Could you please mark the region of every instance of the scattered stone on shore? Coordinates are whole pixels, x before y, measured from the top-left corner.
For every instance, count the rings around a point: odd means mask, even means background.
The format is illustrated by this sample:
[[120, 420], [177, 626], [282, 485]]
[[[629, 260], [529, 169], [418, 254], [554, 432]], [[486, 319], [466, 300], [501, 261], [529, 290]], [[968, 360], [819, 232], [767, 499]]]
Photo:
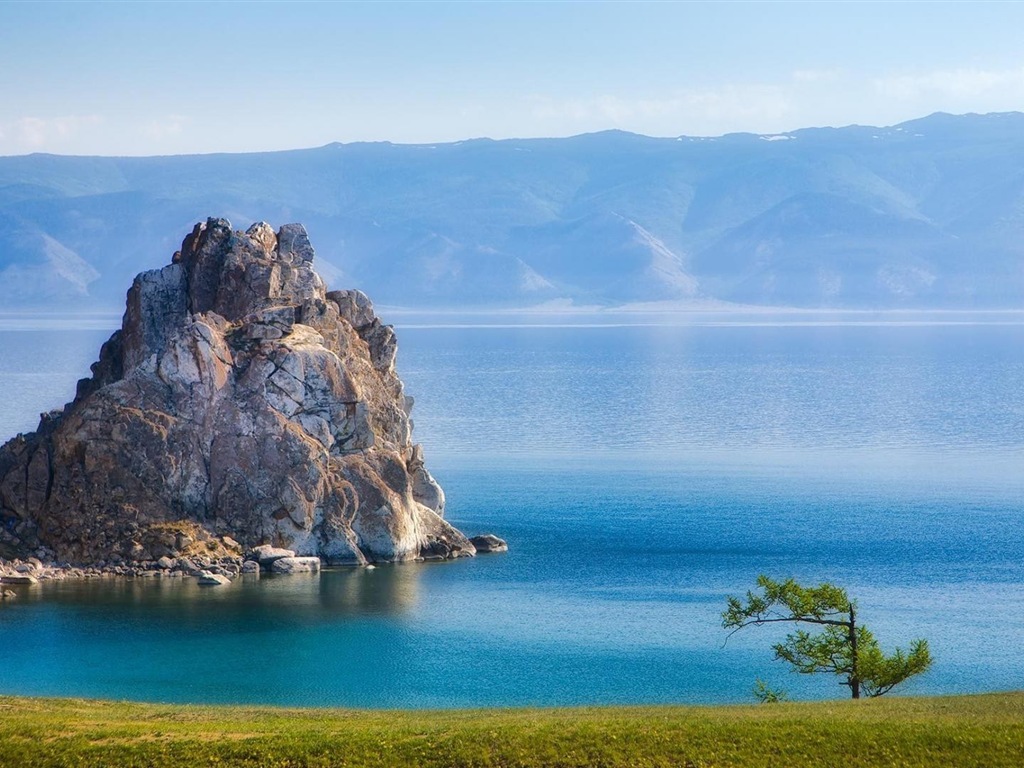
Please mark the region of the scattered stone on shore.
[[271, 571], [276, 574], [311, 573], [318, 573], [320, 570], [321, 562], [318, 557], [310, 556], [302, 557], [287, 557], [276, 559], [271, 563]]
[[282, 548], [276, 548], [269, 545], [262, 545], [254, 548], [250, 556], [253, 559], [257, 561], [263, 570], [269, 570], [274, 562], [281, 559], [295, 557], [296, 551]]
[[9, 575], [0, 576], [0, 583], [16, 585], [34, 584], [38, 583], [38, 579], [34, 576], [26, 573], [14, 573]]
[[207, 571], [202, 571], [197, 578], [198, 580], [198, 584], [202, 586], [214, 586], [230, 584], [231, 581], [228, 577], [218, 573], [214, 573]]
[[45, 581], [115, 577], [140, 579], [196, 577], [204, 584], [213, 584], [210, 577], [218, 584], [223, 584], [242, 574], [258, 574], [262, 571], [280, 574], [293, 573], [316, 573], [321, 570], [322, 560], [315, 556], [296, 556], [294, 551], [268, 547], [258, 548], [264, 556], [265, 564], [261, 566], [254, 551], [249, 559], [226, 556], [215, 558], [205, 557], [173, 559], [165, 556], [155, 561], [127, 561], [104, 563], [89, 567], [74, 567], [68, 564], [42, 563], [34, 564], [19, 560], [7, 561], [0, 559], [0, 583], [25, 585]]
[[509, 549], [506, 541], [492, 534], [483, 534], [470, 538], [470, 541], [476, 549], [477, 553], [483, 554], [490, 553], [506, 552]]
[[57, 562], [41, 563], [30, 572], [26, 573], [21, 560], [6, 561], [0, 558], [0, 580], [8, 578], [8, 583], [30, 583], [14, 581], [10, 579], [30, 577], [40, 582], [57, 580], [103, 578], [107, 577], [144, 578], [197, 576], [204, 570], [230, 576], [237, 575], [240, 571], [242, 563], [241, 558], [226, 556], [213, 558], [204, 556], [195, 558], [162, 558], [156, 561], [129, 561], [114, 559], [85, 567], [79, 567]]

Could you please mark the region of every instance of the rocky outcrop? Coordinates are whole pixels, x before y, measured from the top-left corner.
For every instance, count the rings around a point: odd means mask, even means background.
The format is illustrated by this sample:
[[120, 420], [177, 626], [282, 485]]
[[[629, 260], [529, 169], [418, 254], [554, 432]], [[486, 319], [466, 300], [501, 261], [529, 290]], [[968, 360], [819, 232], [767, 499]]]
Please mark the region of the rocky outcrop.
[[396, 341], [392, 327], [381, 324], [366, 296], [357, 291], [328, 291], [312, 266], [314, 251], [301, 224], [285, 225], [276, 233], [264, 222], [239, 233], [223, 219], [210, 219], [189, 233], [169, 266], [140, 274], [129, 291], [122, 327], [103, 345], [90, 377], [79, 382], [76, 398], [62, 410], [43, 415], [37, 432], [16, 437], [0, 449], [0, 557], [36, 555], [71, 564], [167, 562], [184, 558], [241, 562], [241, 553], [265, 544], [336, 565], [474, 555], [474, 546], [444, 519], [444, 494], [425, 467], [421, 449], [411, 441], [411, 404], [395, 371]]

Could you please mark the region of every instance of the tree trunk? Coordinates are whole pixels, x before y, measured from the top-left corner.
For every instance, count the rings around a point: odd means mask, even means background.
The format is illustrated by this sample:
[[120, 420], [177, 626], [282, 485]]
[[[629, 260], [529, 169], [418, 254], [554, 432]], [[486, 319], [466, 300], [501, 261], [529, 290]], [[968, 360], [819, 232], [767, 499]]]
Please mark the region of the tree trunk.
[[857, 637], [855, 619], [855, 610], [852, 604], [850, 605], [849, 640], [851, 652], [851, 672], [849, 678], [849, 685], [851, 689], [852, 699], [860, 699], [860, 682]]

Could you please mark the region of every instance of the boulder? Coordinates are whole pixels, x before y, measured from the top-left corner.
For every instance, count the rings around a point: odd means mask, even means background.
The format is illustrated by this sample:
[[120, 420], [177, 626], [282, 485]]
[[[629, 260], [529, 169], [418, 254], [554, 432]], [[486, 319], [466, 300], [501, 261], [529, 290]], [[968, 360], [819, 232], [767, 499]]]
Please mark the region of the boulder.
[[23, 585], [28, 584], [34, 584], [38, 583], [38, 579], [36, 577], [29, 574], [8, 574], [0, 577], [0, 584], [19, 584]]
[[268, 569], [276, 560], [295, 557], [296, 551], [280, 548], [276, 548], [269, 545], [261, 545], [253, 549], [251, 556], [264, 570]]
[[229, 584], [231, 580], [226, 576], [208, 571], [201, 571], [197, 577], [198, 584], [201, 586], [217, 586]]
[[508, 550], [508, 546], [506, 541], [492, 534], [482, 534], [471, 538], [470, 541], [473, 545], [478, 553], [491, 553], [504, 552]]
[[264, 222], [236, 232], [226, 220], [212, 218], [195, 226], [167, 266], [139, 274], [129, 291], [122, 326], [102, 345], [90, 378], [81, 380], [73, 403], [44, 415], [37, 430], [0, 446], [0, 529], [3, 545], [21, 557], [43, 550], [57, 560], [84, 567], [102, 562], [109, 567], [164, 558], [202, 566], [202, 558], [234, 557], [268, 542], [297, 556], [319, 557], [331, 565], [473, 556], [473, 544], [444, 519], [444, 493], [426, 468], [420, 448], [412, 441], [411, 401], [394, 369], [398, 343], [393, 329], [379, 320], [368, 297], [357, 291], [327, 291], [312, 265], [316, 254], [302, 225], [288, 224], [276, 232]]
[[243, 574], [259, 574], [261, 569], [258, 561], [254, 560], [246, 560], [242, 565], [240, 571]]
[[271, 572], [278, 574], [309, 573], [316, 573], [320, 571], [321, 563], [319, 557], [286, 557], [274, 560], [271, 566]]

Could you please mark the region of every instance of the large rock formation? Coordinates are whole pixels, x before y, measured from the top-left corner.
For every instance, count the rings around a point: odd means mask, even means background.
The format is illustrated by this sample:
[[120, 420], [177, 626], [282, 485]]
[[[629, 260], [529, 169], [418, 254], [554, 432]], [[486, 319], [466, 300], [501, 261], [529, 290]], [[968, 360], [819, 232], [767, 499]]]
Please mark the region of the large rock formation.
[[0, 452], [0, 555], [42, 552], [56, 560], [79, 564], [107, 561], [144, 561], [202, 553], [222, 555], [263, 544], [285, 547], [336, 564], [474, 555], [474, 545], [443, 519], [444, 494], [425, 467], [421, 449], [411, 441], [411, 404], [395, 371], [396, 340], [392, 327], [380, 324], [367, 297], [358, 291], [327, 291], [311, 264], [315, 254], [302, 225], [289, 224], [276, 233], [264, 222], [238, 233], [222, 218], [197, 225], [167, 267], [139, 274], [129, 292], [122, 327], [103, 345], [91, 378], [80, 381], [75, 399], [62, 410], [43, 415], [38, 431], [12, 439]]

